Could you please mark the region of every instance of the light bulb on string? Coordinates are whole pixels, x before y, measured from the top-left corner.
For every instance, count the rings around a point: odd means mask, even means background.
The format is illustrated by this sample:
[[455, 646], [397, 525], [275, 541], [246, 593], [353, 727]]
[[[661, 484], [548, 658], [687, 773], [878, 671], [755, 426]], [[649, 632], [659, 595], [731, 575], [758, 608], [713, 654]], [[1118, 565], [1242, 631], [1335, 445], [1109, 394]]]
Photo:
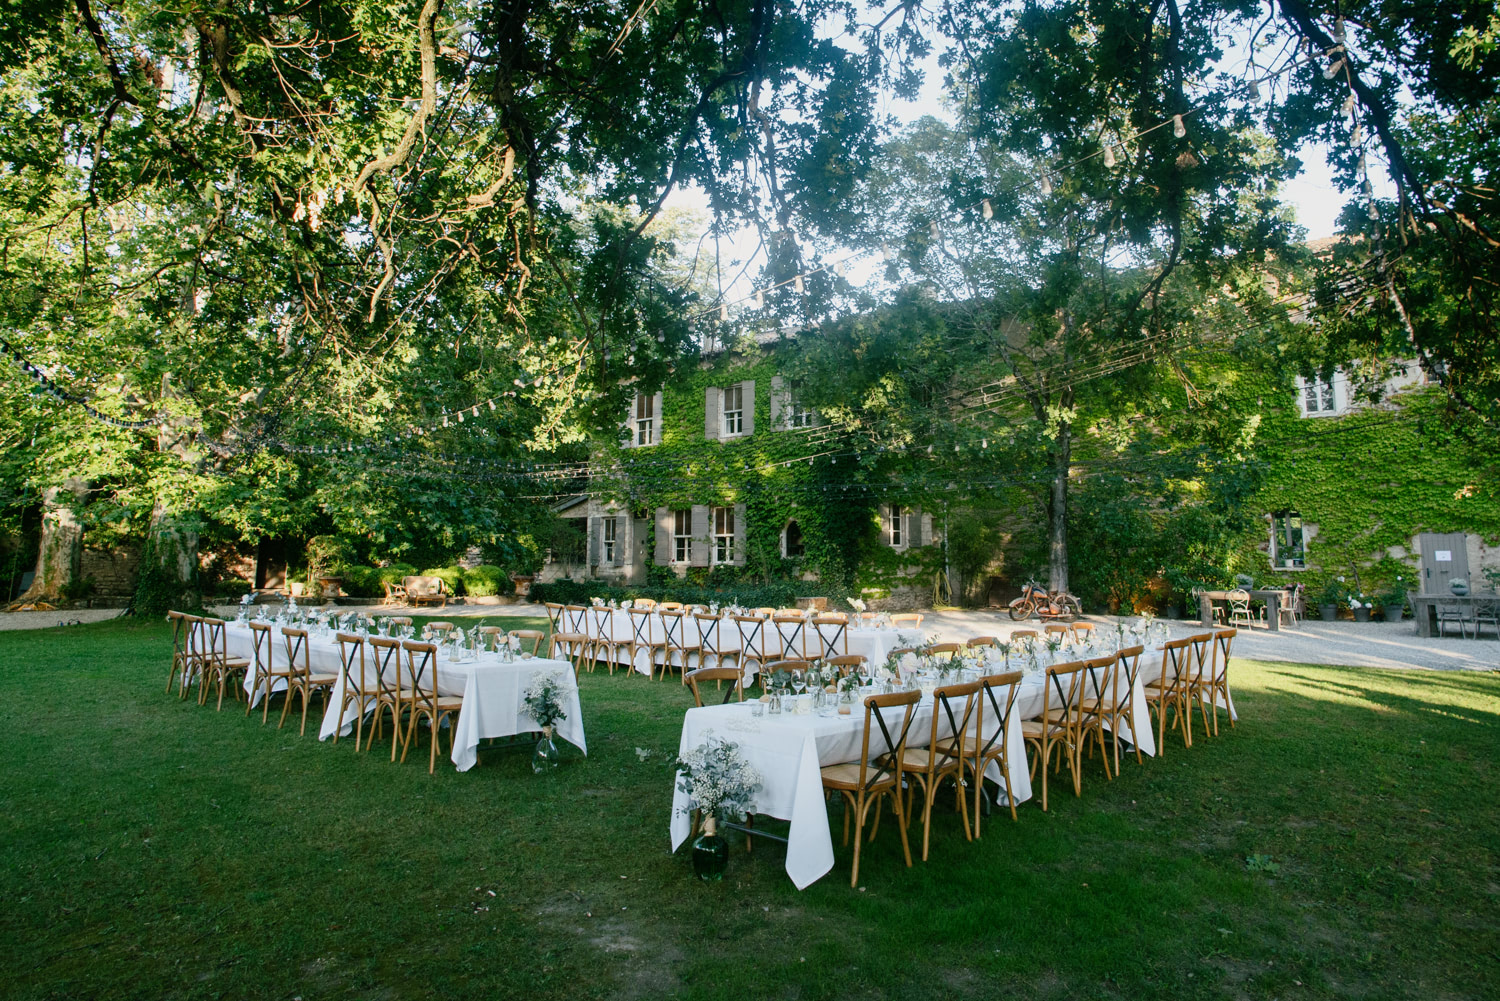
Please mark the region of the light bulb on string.
[[719, 318], [720, 322], [727, 322], [729, 319], [729, 314], [727, 304], [722, 304], [721, 302], [719, 309]]
[[1181, 114], [1174, 114], [1172, 119], [1173, 123], [1173, 133], [1175, 137], [1180, 139], [1186, 137], [1186, 128]]
[[1040, 179], [1040, 186], [1041, 194], [1045, 197], [1050, 197], [1053, 193], [1053, 186], [1049, 175], [1046, 171], [1042, 171]]
[[883, 261], [889, 261], [891, 257], [891, 249], [889, 243], [882, 243], [880, 251], [881, 255]]
[[794, 289], [797, 294], [803, 294], [805, 291], [805, 286], [803, 276], [799, 274], [794, 278]]
[[1257, 80], [1252, 78], [1249, 83], [1248, 100], [1252, 103], [1259, 103], [1262, 99], [1261, 92]]
[[931, 239], [935, 242], [940, 241], [941, 237], [940, 231], [937, 223], [935, 220], [930, 222], [929, 227], [929, 232]]
[[1356, 146], [1360, 145], [1364, 137], [1361, 123], [1356, 122], [1352, 130], [1351, 142]]
[[841, 277], [845, 275], [847, 267], [846, 259], [841, 259], [836, 263], [835, 270], [836, 274]]
[[764, 308], [765, 303], [763, 291], [757, 290], [754, 297], [755, 307], [758, 309]]
[[1347, 96], [1341, 106], [1341, 113], [1345, 115], [1353, 114], [1356, 102], [1356, 95], [1352, 90]]
[[1368, 218], [1373, 221], [1377, 221], [1380, 219], [1380, 215], [1377, 204], [1373, 200], [1369, 203], [1368, 212]]
[[1344, 65], [1344, 60], [1340, 58], [1331, 62], [1323, 73], [1324, 80], [1331, 80], [1335, 78]]
[[987, 222], [993, 218], [993, 211], [991, 203], [988, 198], [982, 201], [982, 216]]
[[1114, 168], [1116, 164], [1116, 160], [1114, 150], [1112, 144], [1105, 144], [1103, 150], [1103, 160], [1105, 168]]

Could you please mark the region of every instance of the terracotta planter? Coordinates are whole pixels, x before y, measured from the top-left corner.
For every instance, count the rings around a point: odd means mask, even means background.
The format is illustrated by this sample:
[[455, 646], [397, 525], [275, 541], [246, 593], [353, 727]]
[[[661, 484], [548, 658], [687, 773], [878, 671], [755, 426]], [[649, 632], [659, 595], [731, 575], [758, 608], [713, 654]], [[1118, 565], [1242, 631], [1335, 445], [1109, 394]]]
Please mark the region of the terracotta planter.
[[515, 586], [515, 596], [519, 598], [530, 596], [531, 586], [535, 579], [533, 576], [517, 575], [512, 575], [511, 578]]

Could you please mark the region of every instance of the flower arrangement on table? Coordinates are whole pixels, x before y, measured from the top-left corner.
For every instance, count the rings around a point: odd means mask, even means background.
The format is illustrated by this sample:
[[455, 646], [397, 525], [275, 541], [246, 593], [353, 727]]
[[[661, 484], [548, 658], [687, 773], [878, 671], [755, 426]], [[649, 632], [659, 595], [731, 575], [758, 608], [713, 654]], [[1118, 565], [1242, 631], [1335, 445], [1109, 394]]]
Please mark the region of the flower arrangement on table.
[[847, 599], [848, 603], [853, 610], [857, 612], [862, 613], [866, 611], [866, 604], [861, 598], [851, 597]]
[[743, 758], [737, 743], [724, 741], [708, 731], [704, 742], [676, 759], [678, 789], [689, 799], [682, 812], [701, 811], [707, 828], [708, 822], [722, 819], [741, 820], [750, 812], [756, 792], [761, 788], [762, 778], [758, 771]]
[[548, 734], [557, 723], [566, 719], [566, 712], [561, 704], [565, 688], [563, 671], [555, 670], [548, 672], [540, 672], [535, 675], [523, 693], [523, 701], [528, 715]]

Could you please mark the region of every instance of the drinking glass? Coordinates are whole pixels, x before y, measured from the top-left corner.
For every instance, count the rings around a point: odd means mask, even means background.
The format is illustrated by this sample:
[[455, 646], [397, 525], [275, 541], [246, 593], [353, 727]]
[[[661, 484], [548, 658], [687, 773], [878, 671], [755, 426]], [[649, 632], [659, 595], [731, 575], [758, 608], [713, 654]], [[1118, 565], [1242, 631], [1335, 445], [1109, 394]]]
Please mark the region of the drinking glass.
[[807, 685], [804, 669], [795, 669], [791, 672], [792, 688], [799, 696], [806, 691]]

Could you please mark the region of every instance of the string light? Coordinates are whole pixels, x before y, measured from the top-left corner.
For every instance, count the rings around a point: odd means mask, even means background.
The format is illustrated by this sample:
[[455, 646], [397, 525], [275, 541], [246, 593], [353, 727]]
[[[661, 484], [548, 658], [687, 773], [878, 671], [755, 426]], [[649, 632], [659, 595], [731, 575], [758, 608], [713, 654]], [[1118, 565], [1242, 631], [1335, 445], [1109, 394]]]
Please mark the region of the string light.
[[1040, 189], [1043, 197], [1050, 197], [1053, 193], [1053, 186], [1049, 175], [1045, 170], [1041, 172], [1040, 185]]
[[1340, 58], [1332, 61], [1324, 71], [1323, 76], [1325, 80], [1331, 80], [1335, 78], [1344, 65], [1344, 59]]
[[1106, 144], [1104, 147], [1103, 161], [1105, 168], [1114, 168], [1116, 164], [1116, 160], [1112, 144]]
[[982, 216], [987, 222], [993, 218], [993, 210], [989, 199], [984, 199], [982, 202]]
[[1180, 139], [1186, 137], [1186, 128], [1181, 114], [1175, 114], [1172, 116], [1173, 128], [1173, 133], [1175, 137]]

